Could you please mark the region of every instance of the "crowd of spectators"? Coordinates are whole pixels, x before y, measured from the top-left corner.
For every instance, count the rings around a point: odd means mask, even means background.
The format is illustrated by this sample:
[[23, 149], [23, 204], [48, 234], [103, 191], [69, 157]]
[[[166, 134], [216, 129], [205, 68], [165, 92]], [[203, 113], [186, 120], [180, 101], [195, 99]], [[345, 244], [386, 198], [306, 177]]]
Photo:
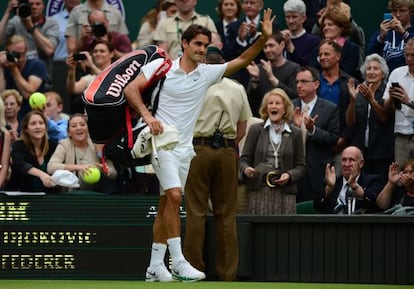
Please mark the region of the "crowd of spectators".
[[[361, 171], [379, 176], [395, 185], [395, 162], [401, 165], [414, 157], [413, 137], [414, 103], [412, 84], [414, 48], [412, 19], [414, 4], [412, 0], [388, 0], [388, 7], [391, 17], [378, 23], [378, 31], [366, 37], [364, 30], [353, 18], [349, 1], [315, 1], [287, 0], [283, 5], [283, 13], [278, 13], [279, 18], [283, 16], [287, 27], [282, 27], [280, 20], [274, 22], [273, 33], [253, 63], [231, 77], [243, 84], [253, 118], [262, 118], [262, 123], [253, 127], [252, 134], [269, 127], [265, 123], [274, 117], [268, 101], [284, 103], [286, 129], [294, 133], [300, 127], [304, 157], [304, 170], [294, 176], [290, 174], [287, 183], [295, 185], [296, 202], [319, 200], [328, 181], [331, 189], [333, 177], [326, 178], [326, 165], [338, 175], [343, 174], [344, 150], [351, 145], [359, 149], [363, 165]], [[261, 13], [265, 7], [263, 0], [217, 0], [217, 15], [206, 15], [196, 12], [197, 0], [158, 0], [139, 23], [138, 36], [131, 42], [128, 28], [119, 11], [104, 0], [64, 0], [65, 9], [51, 17], [45, 16], [45, 0], [29, 0], [26, 9], [16, 0], [9, 0], [0, 22], [0, 43], [5, 48], [0, 53], [0, 117], [3, 157], [12, 146], [10, 165], [1, 161], [1, 187], [32, 191], [43, 189], [50, 191], [49, 175], [55, 170], [47, 170], [49, 157], [59, 141], [75, 138], [75, 128], [70, 125], [73, 115], [78, 124], [82, 122], [77, 113], [84, 113], [82, 108], [63, 107], [65, 97], [81, 94], [98, 74], [116, 60], [133, 50], [154, 44], [164, 49], [173, 60], [182, 55], [181, 34], [192, 24], [205, 25], [213, 34], [213, 41], [226, 62], [232, 60], [252, 45], [260, 36]], [[271, 163], [275, 156], [281, 163], [273, 163], [273, 169], [285, 171], [284, 156], [277, 149], [269, 159], [266, 155], [273, 147], [258, 148], [246, 132], [249, 146], [239, 151], [243, 165], [238, 182], [256, 183], [259, 187], [267, 184], [262, 173], [254, 172], [254, 166], [263, 161]], [[150, 171], [146, 168], [121, 168], [115, 165], [108, 178], [114, 188], [111, 192], [124, 192], [122, 187]], [[47, 103], [40, 114], [32, 113], [28, 101], [30, 95], [35, 92], [46, 93]], [[36, 176], [42, 183], [33, 182], [34, 186], [21, 188], [21, 182], [13, 183], [16, 174]], [[67, 75], [53, 75], [54, 61], [62, 61], [66, 66]], [[66, 78], [66, 95], [57, 93], [53, 79]], [[89, 136], [87, 130], [81, 146], [87, 147]], [[388, 202], [381, 201], [376, 210], [386, 209]], [[261, 161], [251, 156], [264, 149]], [[19, 152], [32, 159], [23, 166], [24, 158], [18, 156]], [[150, 193], [156, 193], [158, 186], [150, 185]], [[31, 131], [31, 124], [43, 128]], [[302, 165], [299, 159], [291, 167]], [[252, 181], [250, 174], [258, 179]], [[90, 166], [95, 165], [90, 159]]]

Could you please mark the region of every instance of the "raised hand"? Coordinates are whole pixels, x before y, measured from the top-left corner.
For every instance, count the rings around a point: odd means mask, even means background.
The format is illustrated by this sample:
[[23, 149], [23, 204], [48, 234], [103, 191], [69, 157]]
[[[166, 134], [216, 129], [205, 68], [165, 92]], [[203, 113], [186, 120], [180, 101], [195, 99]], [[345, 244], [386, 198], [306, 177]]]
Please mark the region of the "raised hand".
[[264, 10], [263, 19], [260, 23], [261, 23], [262, 31], [262, 35], [267, 39], [271, 37], [273, 32], [273, 23], [276, 18], [276, 14], [272, 16], [272, 9], [268, 8]]

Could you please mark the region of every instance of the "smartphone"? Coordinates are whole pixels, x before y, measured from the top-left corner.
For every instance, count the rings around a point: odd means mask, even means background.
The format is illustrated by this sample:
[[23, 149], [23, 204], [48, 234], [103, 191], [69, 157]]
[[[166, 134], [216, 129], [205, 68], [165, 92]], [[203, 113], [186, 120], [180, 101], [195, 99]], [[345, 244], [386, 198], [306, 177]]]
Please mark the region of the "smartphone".
[[[398, 99], [394, 98], [394, 105], [396, 109], [401, 109], [401, 101]], [[397, 88], [395, 87], [400, 87], [399, 83], [397, 82], [392, 82], [391, 85], [392, 87]]]
[[391, 13], [384, 13], [383, 20], [389, 21], [390, 20], [393, 18]]
[[73, 53], [73, 58], [75, 61], [79, 61], [86, 60], [86, 58], [87, 58], [85, 54], [81, 53], [75, 53], [74, 55]]

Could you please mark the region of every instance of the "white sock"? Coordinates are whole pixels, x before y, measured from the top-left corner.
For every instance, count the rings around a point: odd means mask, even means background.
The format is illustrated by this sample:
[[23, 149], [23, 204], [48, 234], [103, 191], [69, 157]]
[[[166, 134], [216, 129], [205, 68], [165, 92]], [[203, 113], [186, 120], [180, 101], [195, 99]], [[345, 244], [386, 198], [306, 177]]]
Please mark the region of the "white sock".
[[167, 248], [167, 245], [162, 243], [153, 243], [152, 246], [151, 254], [150, 265], [151, 266], [158, 263], [164, 263], [164, 259]]
[[177, 237], [173, 238], [167, 239], [168, 248], [171, 258], [171, 260], [173, 264], [177, 262], [185, 259], [185, 258], [182, 252], [181, 242], [181, 238], [180, 237]]

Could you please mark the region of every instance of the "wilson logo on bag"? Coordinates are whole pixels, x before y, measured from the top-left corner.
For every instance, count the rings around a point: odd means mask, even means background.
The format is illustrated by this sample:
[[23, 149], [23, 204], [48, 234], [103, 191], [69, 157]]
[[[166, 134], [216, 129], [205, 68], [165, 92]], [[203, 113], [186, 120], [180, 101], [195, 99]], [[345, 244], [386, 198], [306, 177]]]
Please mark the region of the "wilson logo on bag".
[[[125, 87], [139, 75], [142, 66], [156, 59], [163, 58], [164, 60], [153, 75], [147, 82], [145, 89], [141, 94], [144, 102], [148, 106], [155, 106], [151, 101], [151, 97], [155, 88], [159, 88], [155, 99], [157, 100], [166, 74], [172, 66], [171, 60], [166, 57], [165, 51], [155, 45], [151, 45], [143, 49], [133, 51], [119, 59], [101, 72], [92, 82], [84, 92], [82, 97], [88, 117], [88, 125], [91, 138], [94, 143], [104, 144], [104, 148], [102, 152], [102, 159], [107, 157], [113, 161], [126, 165], [133, 161], [125, 154], [126, 159], [119, 159], [119, 154], [125, 155], [124, 149], [128, 154], [134, 143], [134, 134], [132, 129], [138, 119], [137, 113], [130, 107], [124, 94]], [[109, 150], [104, 150], [106, 145]]]

